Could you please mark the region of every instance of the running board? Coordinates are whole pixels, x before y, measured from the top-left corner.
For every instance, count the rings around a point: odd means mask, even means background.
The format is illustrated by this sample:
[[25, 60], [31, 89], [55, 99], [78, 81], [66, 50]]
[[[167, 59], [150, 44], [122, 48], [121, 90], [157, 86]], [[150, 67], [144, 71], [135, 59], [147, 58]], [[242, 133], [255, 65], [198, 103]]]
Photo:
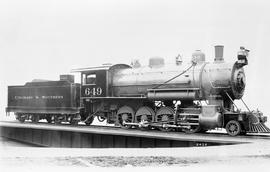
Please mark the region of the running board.
[[190, 129], [190, 125], [198, 125], [197, 123], [195, 124], [190, 124], [189, 126], [185, 125], [182, 126], [170, 124], [165, 124], [155, 123], [143, 122], [137, 123], [123, 122], [123, 126], [124, 125], [136, 126], [140, 128], [151, 127], [167, 128], [177, 128]]

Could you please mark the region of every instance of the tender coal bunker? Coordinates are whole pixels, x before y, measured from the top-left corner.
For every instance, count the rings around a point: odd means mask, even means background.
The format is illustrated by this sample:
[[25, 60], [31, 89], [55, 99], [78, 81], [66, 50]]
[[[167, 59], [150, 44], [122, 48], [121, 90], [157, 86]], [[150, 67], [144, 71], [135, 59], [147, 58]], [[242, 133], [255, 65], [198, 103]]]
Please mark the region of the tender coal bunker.
[[[237, 142], [214, 141], [208, 142], [210, 141], [194, 140], [178, 140], [166, 138], [154, 138], [147, 137], [127, 135], [114, 135], [110, 134], [88, 133], [67, 131], [53, 130], [45, 130], [29, 128], [21, 128], [1, 127], [1, 135], [2, 137], [37, 146], [69, 148], [163, 148], [186, 147], [199, 147], [216, 146], [237, 144]], [[196, 138], [196, 136], [193, 137]]]

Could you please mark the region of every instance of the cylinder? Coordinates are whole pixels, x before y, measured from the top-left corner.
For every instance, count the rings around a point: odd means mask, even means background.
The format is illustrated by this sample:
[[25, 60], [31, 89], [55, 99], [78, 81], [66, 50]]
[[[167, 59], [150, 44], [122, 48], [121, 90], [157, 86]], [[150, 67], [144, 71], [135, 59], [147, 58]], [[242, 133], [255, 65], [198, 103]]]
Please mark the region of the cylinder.
[[214, 61], [224, 61], [223, 54], [223, 52], [224, 46], [220, 45], [216, 45], [218, 46], [215, 46], [215, 57]]
[[200, 116], [199, 117], [199, 122], [202, 127], [206, 129], [211, 129], [218, 128], [222, 127], [223, 123], [223, 120], [222, 115], [219, 111], [218, 108], [221, 106], [217, 105], [209, 105], [205, 106], [202, 106], [202, 112]]

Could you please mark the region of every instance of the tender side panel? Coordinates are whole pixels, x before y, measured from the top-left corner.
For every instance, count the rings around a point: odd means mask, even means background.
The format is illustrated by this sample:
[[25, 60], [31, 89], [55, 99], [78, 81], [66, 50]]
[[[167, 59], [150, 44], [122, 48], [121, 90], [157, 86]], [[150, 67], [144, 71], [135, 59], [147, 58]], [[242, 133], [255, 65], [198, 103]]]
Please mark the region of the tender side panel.
[[7, 111], [22, 112], [22, 110], [28, 112], [43, 112], [50, 111], [55, 112], [63, 110], [67, 110], [76, 111], [79, 105], [76, 94], [77, 90], [76, 91], [77, 86], [73, 84], [65, 84], [61, 85], [57, 85], [47, 86], [49, 85], [41, 86], [43, 85], [35, 86], [8, 86], [8, 106]]

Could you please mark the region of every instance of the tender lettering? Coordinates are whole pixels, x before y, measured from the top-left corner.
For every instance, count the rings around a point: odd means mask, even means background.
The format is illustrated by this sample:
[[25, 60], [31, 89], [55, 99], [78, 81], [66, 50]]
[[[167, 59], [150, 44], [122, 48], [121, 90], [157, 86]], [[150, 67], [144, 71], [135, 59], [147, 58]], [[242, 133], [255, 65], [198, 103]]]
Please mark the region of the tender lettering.
[[41, 96], [42, 99], [63, 99], [65, 97], [61, 96]]
[[52, 95], [48, 96], [16, 96], [14, 97], [16, 101], [17, 100], [24, 100], [39, 99], [64, 99], [64, 96], [58, 95]]
[[33, 96], [15, 96], [16, 101], [17, 100], [22, 99], [26, 100], [33, 99]]

